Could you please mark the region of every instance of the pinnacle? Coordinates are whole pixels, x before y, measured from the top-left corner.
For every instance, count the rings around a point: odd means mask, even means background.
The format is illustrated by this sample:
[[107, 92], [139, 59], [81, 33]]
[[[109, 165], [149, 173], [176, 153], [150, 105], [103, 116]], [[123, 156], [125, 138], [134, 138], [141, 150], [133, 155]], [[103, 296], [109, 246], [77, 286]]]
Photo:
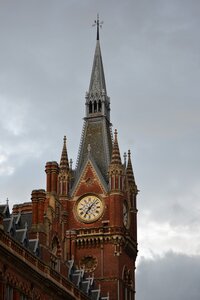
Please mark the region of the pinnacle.
[[122, 165], [121, 160], [119, 148], [118, 143], [117, 135], [117, 131], [115, 128], [114, 135], [114, 139], [113, 148], [111, 161], [111, 165], [120, 165], [120, 166]]
[[130, 183], [134, 183], [135, 185], [135, 181], [133, 171], [131, 159], [131, 153], [129, 149], [128, 152], [128, 160], [126, 172], [128, 179], [128, 180]]
[[60, 163], [60, 167], [61, 169], [65, 169], [67, 172], [69, 169], [69, 165], [67, 152], [66, 143], [66, 136], [64, 136], [63, 141], [63, 147], [61, 157]]

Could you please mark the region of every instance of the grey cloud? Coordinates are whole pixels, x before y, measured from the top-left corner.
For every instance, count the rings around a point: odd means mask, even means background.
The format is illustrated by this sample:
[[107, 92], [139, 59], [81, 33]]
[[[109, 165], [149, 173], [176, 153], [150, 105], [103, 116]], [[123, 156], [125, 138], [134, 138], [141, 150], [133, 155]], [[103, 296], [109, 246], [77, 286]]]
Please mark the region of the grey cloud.
[[188, 256], [183, 254], [179, 254], [171, 252], [167, 252], [164, 257], [153, 257], [155, 258], [150, 260], [142, 258], [137, 268], [136, 277], [137, 300], [166, 300], [170, 299], [181, 300], [198, 300], [200, 293], [200, 286], [199, 282], [200, 274], [200, 256]]

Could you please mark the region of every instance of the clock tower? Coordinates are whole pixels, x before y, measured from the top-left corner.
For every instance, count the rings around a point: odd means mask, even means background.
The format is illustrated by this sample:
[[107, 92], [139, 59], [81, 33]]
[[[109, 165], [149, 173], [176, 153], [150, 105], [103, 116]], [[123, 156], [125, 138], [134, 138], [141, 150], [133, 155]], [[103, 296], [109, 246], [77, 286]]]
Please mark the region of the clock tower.
[[68, 160], [66, 141], [65, 137], [61, 158], [59, 166], [55, 162], [47, 163], [46, 167], [47, 179], [47, 194], [55, 196], [56, 201], [60, 203], [65, 217], [65, 233], [63, 247], [60, 251], [64, 251], [66, 260], [73, 260], [79, 269], [82, 268], [90, 277], [94, 276], [96, 281], [104, 294], [109, 292], [109, 300], [135, 300], [135, 264], [137, 253], [137, 213], [136, 198], [138, 191], [134, 176], [131, 159], [131, 154], [128, 150], [128, 157], [124, 154], [124, 162], [121, 161], [117, 130], [112, 135], [112, 126], [110, 120], [110, 99], [107, 92], [100, 46], [99, 31], [100, 22], [98, 16], [96, 22], [97, 28], [97, 39], [89, 88], [85, 98], [85, 115], [76, 167], [74, 171]]

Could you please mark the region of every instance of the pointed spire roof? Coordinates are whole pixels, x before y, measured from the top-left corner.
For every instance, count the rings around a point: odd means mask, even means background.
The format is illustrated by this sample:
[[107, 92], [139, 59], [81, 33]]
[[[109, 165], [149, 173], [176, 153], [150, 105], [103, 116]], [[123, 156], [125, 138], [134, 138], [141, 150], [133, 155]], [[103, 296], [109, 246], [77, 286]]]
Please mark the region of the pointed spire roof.
[[63, 143], [63, 147], [61, 157], [60, 163], [60, 167], [61, 169], [65, 169], [67, 172], [69, 169], [69, 165], [67, 152], [66, 143], [66, 136], [64, 136]]
[[126, 173], [128, 180], [129, 183], [133, 183], [135, 186], [135, 180], [132, 166], [131, 157], [131, 153], [129, 149], [128, 152], [128, 161], [126, 171]]
[[92, 72], [90, 82], [89, 90], [89, 94], [94, 93], [100, 93], [104, 92], [106, 95], [106, 86], [104, 73], [103, 64], [101, 53], [99, 35], [99, 27], [101, 26], [102, 22], [99, 22], [99, 15], [97, 15], [97, 21], [96, 19], [95, 24], [97, 27], [97, 35], [96, 46], [93, 63]]
[[120, 165], [120, 166], [122, 165], [121, 160], [121, 158], [119, 148], [118, 142], [117, 135], [118, 134], [116, 129], [115, 128], [114, 135], [114, 140], [112, 154], [111, 161], [111, 165]]
[[97, 20], [94, 22], [97, 27], [97, 35], [96, 46], [91, 76], [89, 90], [86, 94], [85, 101], [86, 108], [85, 112], [86, 112], [79, 149], [77, 161], [76, 173], [76, 177], [78, 177], [83, 164], [88, 154], [88, 144], [90, 144], [91, 148], [90, 152], [105, 180], [108, 182], [108, 168], [110, 164], [112, 149], [111, 125], [110, 120], [110, 99], [107, 95], [106, 86], [101, 53], [99, 38], [99, 28], [103, 22], [99, 22], [99, 18], [97, 15]]

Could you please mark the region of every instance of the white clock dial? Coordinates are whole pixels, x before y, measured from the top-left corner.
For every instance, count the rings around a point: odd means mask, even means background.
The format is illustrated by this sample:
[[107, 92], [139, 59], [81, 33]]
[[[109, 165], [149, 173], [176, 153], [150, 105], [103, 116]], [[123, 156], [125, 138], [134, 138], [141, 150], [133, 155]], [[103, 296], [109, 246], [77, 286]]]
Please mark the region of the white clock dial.
[[101, 199], [94, 195], [87, 195], [79, 200], [77, 203], [76, 210], [77, 215], [80, 220], [88, 223], [96, 221], [102, 214], [103, 212], [103, 204]]

